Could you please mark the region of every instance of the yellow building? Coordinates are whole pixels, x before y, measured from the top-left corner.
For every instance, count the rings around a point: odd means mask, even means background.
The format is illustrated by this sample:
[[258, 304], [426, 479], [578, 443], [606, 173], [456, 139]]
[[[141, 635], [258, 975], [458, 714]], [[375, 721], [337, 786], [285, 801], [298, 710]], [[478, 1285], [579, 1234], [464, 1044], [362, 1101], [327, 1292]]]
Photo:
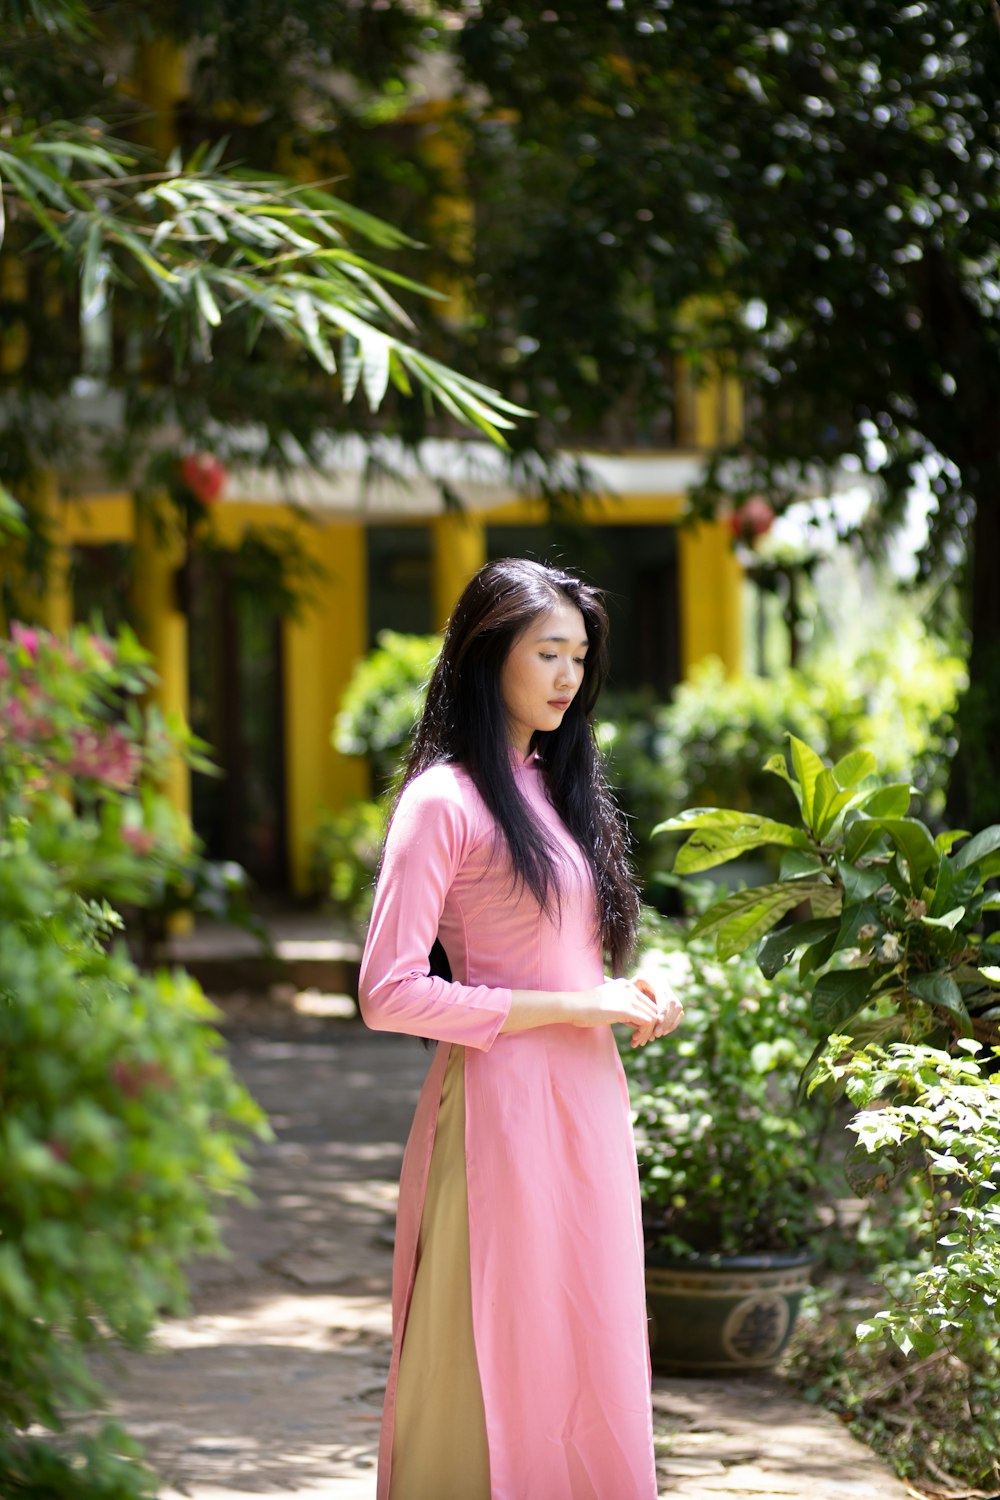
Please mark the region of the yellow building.
[[[99, 611], [110, 625], [127, 618], [155, 656], [162, 710], [180, 716], [211, 745], [224, 777], [194, 779], [178, 764], [170, 791], [177, 806], [189, 811], [210, 857], [237, 859], [263, 887], [307, 891], [313, 835], [322, 808], [340, 809], [369, 791], [367, 766], [337, 754], [330, 743], [333, 718], [355, 665], [383, 627], [424, 632], [442, 627], [465, 581], [487, 559], [512, 553], [555, 558], [607, 588], [613, 627], [613, 685], [651, 688], [662, 696], [703, 657], [717, 655], [733, 672], [741, 667], [741, 573], [724, 523], [680, 524], [707, 450], [737, 435], [739, 395], [727, 378], [694, 384], [680, 366], [675, 409], [653, 439], [670, 448], [583, 454], [594, 490], [576, 515], [576, 531], [554, 530], [541, 504], [519, 497], [498, 452], [487, 443], [429, 440], [416, 456], [388, 447], [375, 480], [360, 441], [335, 447], [323, 477], [305, 469], [289, 478], [261, 471], [234, 473], [210, 523], [221, 548], [196, 548], [193, 568], [189, 540], [126, 493], [106, 493], [99, 480], [74, 475], [71, 493], [50, 476], [34, 501], [53, 543], [42, 598], [20, 600], [24, 613], [60, 630]], [[324, 580], [298, 618], [282, 618], [249, 588], [240, 587], [225, 553], [262, 529], [295, 539], [301, 552], [321, 567]], [[135, 84], [150, 145], [164, 155], [177, 140], [176, 110], [188, 87], [186, 58], [176, 47], [158, 41], [138, 48]], [[461, 178], [461, 140], [448, 127], [448, 99], [431, 99], [411, 116], [427, 125], [421, 147], [454, 182], [437, 205], [440, 238], [459, 256], [471, 223]], [[310, 175], [314, 165], [295, 159], [283, 164], [292, 173]], [[443, 507], [444, 487], [462, 502], [458, 512]], [[2, 351], [8, 369], [15, 369], [24, 351]], [[637, 440], [620, 434], [602, 437], [608, 443]], [[443, 316], [461, 311], [445, 303]]]
[[[517, 497], [500, 456], [488, 443], [429, 440], [416, 456], [386, 445], [374, 481], [360, 440], [332, 448], [327, 475], [304, 470], [289, 479], [259, 470], [234, 473], [212, 516], [213, 535], [228, 549], [262, 528], [291, 537], [324, 574], [299, 618], [283, 620], [232, 581], [223, 549], [205, 554], [192, 597], [182, 536], [163, 533], [126, 493], [59, 494], [53, 482], [44, 497], [54, 546], [45, 596], [30, 611], [58, 630], [98, 609], [111, 622], [127, 616], [155, 655], [160, 675], [159, 701], [212, 744], [223, 778], [190, 777], [178, 766], [171, 794], [187, 810], [211, 857], [237, 859], [263, 887], [307, 892], [313, 834], [321, 808], [339, 809], [368, 792], [367, 766], [332, 749], [331, 728], [344, 686], [382, 627], [423, 632], [442, 627], [462, 586], [483, 561], [508, 554], [555, 557], [607, 588], [613, 624], [613, 686], [650, 688], [663, 695], [705, 655], [719, 656], [732, 671], [741, 665], [741, 573], [724, 523], [680, 524], [706, 448], [725, 434], [733, 419], [731, 393], [706, 385], [692, 405], [691, 445], [674, 451], [583, 455], [596, 492], [581, 504], [576, 532], [554, 533], [541, 503]], [[443, 509], [442, 480], [463, 505], [461, 512]]]

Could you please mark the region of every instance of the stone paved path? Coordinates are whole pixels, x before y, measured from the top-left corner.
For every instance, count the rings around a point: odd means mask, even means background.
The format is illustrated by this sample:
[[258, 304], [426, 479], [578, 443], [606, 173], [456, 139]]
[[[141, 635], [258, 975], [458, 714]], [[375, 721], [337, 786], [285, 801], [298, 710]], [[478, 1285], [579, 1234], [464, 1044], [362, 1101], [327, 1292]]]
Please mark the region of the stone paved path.
[[[255, 1155], [254, 1206], [235, 1205], [226, 1216], [230, 1259], [195, 1265], [191, 1315], [165, 1321], [157, 1335], [157, 1353], [124, 1358], [110, 1375], [118, 1409], [164, 1479], [163, 1500], [233, 1500], [294, 1495], [303, 1500], [374, 1500], [375, 1452], [389, 1341], [390, 1235], [402, 1146], [429, 1055], [411, 1039], [368, 1034], [357, 1021], [276, 1013], [231, 1003], [234, 1065], [271, 1118], [278, 1137]], [[813, 1500], [901, 1500], [908, 1493], [836, 1420], [803, 1404], [776, 1378], [748, 1381], [655, 1381], [660, 1494], [685, 1500], [778, 1500], [808, 1495]], [[307, 1004], [301, 1009], [337, 1012], [337, 1005]]]

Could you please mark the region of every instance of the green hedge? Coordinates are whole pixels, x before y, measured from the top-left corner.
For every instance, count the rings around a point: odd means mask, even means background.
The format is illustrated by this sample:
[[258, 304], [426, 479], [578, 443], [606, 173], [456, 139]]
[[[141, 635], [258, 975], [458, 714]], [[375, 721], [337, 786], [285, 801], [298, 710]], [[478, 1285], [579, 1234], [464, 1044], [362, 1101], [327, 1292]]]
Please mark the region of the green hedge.
[[240, 1148], [264, 1127], [260, 1112], [232, 1074], [210, 1022], [214, 1011], [196, 985], [183, 974], [142, 975], [127, 953], [115, 904], [142, 904], [189, 858], [190, 831], [158, 790], [167, 760], [178, 748], [162, 722], [139, 711], [135, 698], [151, 680], [146, 658], [128, 634], [115, 643], [80, 630], [67, 642], [15, 625], [10, 642], [0, 642], [0, 1493], [8, 1500], [131, 1500], [156, 1488], [133, 1443], [112, 1423], [64, 1423], [70, 1413], [95, 1413], [103, 1398], [88, 1355], [106, 1346], [143, 1344], [161, 1311], [184, 1305], [183, 1260], [218, 1248], [215, 1195], [245, 1190]]

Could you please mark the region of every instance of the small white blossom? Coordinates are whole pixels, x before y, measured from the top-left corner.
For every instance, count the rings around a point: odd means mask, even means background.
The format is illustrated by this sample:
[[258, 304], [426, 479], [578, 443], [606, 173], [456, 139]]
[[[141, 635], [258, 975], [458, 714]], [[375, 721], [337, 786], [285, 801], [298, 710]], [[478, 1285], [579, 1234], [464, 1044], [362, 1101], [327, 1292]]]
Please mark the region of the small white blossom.
[[902, 947], [898, 936], [892, 932], [884, 934], [878, 948], [878, 956], [883, 962], [896, 963], [902, 955]]

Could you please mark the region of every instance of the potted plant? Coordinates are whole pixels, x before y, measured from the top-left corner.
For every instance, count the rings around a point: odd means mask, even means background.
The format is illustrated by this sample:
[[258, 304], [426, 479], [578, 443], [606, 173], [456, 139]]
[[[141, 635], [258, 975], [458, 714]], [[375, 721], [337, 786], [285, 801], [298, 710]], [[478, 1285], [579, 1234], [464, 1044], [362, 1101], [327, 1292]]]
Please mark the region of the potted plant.
[[967, 1410], [976, 1408], [984, 1381], [996, 1379], [995, 1288], [1000, 1256], [1000, 1205], [995, 1073], [1000, 1041], [1000, 941], [991, 929], [1000, 900], [991, 883], [1000, 875], [1000, 827], [935, 833], [910, 813], [911, 787], [878, 778], [874, 755], [860, 750], [828, 765], [807, 745], [790, 735], [787, 754], [772, 756], [767, 768], [788, 783], [801, 813], [797, 825], [731, 809], [691, 809], [661, 827], [687, 836], [674, 866], [682, 874], [696, 874], [766, 845], [783, 852], [778, 880], [727, 895], [700, 915], [691, 932], [695, 942], [709, 940], [718, 959], [756, 952], [756, 969], [781, 990], [790, 971], [805, 994], [818, 1038], [801, 1076], [807, 1090], [840, 1088], [861, 1111], [850, 1123], [849, 1170], [868, 1155], [870, 1188], [885, 1193], [894, 1182], [905, 1181], [918, 1205], [912, 1220], [911, 1260], [894, 1265], [885, 1280], [889, 1307], [859, 1328], [859, 1338], [887, 1337], [925, 1359], [948, 1352], [965, 1372]]
[[633, 1105], [643, 1207], [652, 1360], [657, 1368], [709, 1371], [760, 1369], [774, 1364], [785, 1345], [815, 1257], [810, 1241], [817, 1229], [826, 1173], [821, 1161], [826, 1107], [820, 1099], [797, 1099], [797, 1082], [816, 1040], [804, 988], [794, 977], [780, 986], [769, 985], [748, 955], [720, 964], [711, 941], [691, 935], [684, 925], [650, 918], [641, 973], [659, 966], [685, 1002], [685, 1024], [660, 1046], [626, 1051], [625, 1064]]

